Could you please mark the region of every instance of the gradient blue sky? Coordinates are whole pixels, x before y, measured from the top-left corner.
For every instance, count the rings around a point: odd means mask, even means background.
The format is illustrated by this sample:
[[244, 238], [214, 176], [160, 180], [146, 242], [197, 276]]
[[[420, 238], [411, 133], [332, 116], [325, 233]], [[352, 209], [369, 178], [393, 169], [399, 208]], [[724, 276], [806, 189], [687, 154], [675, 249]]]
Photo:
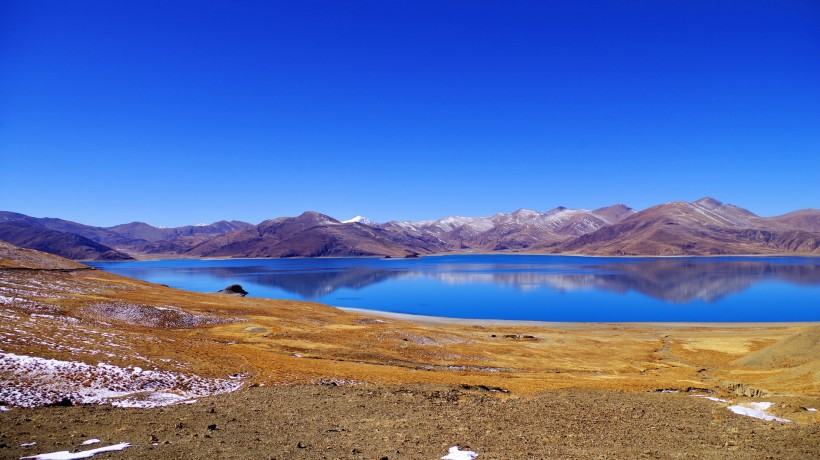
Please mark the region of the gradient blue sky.
[[377, 220], [418, 220], [454, 215], [479, 216], [523, 207], [543, 211], [558, 206], [593, 208], [622, 202], [638, 209], [662, 202], [711, 196], [769, 216], [820, 204], [820, 1], [602, 1], [598, 2], [360, 1], [65, 1], [5, 0], [0, 3], [0, 209], [106, 226], [137, 220], [167, 227], [233, 218], [253, 222], [314, 209], [344, 220], [359, 213]]

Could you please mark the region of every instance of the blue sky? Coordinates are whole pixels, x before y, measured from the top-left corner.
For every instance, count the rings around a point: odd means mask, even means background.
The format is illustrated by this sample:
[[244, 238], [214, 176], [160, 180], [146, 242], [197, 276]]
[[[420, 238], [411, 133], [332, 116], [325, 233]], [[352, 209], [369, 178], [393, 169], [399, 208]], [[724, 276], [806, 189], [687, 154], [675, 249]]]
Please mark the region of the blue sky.
[[344, 220], [359, 213], [380, 221], [429, 219], [452, 215], [479, 216], [523, 207], [543, 211], [559, 205], [588, 209], [622, 202], [638, 209], [662, 202], [712, 196], [767, 216], [820, 205], [820, 3], [813, 1], [732, 2], [694, 1], [507, 2], [453, 1], [293, 2], [70, 1], [7, 0], [0, 3], [0, 209], [106, 226], [137, 220], [165, 227], [234, 218], [251, 222], [316, 210]]

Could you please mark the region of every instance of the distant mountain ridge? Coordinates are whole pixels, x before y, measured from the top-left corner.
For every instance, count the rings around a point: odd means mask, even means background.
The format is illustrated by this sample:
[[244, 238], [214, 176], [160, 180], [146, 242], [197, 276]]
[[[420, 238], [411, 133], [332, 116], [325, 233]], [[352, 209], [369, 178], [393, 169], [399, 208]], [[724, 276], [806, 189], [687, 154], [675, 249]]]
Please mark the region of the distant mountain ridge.
[[614, 206], [593, 211], [568, 209], [562, 206], [543, 213], [525, 209], [520, 209], [511, 213], [501, 213], [490, 216], [477, 218], [463, 217], [448, 217], [432, 221], [412, 222], [392, 222], [379, 226], [389, 231], [397, 231], [401, 230], [417, 235], [425, 234], [432, 235], [441, 240], [451, 250], [497, 251], [545, 248], [549, 246], [596, 230], [620, 221], [635, 212], [622, 204]]
[[251, 226], [249, 223], [238, 221], [227, 221], [223, 220], [210, 224], [204, 224], [190, 225], [179, 227], [155, 227], [142, 222], [134, 222], [106, 228], [119, 235], [134, 239], [140, 239], [152, 242], [167, 240], [188, 236], [203, 235], [216, 235], [230, 232]]
[[662, 204], [638, 211], [621, 204], [590, 210], [559, 207], [543, 212], [525, 209], [483, 217], [452, 216], [430, 221], [396, 221], [378, 224], [360, 215], [342, 222], [324, 214], [309, 211], [295, 217], [280, 217], [254, 225], [239, 221], [225, 221], [171, 228], [161, 228], [138, 222], [103, 228], [52, 218], [36, 218], [12, 212], [0, 212], [0, 238], [22, 247], [37, 249], [75, 259], [119, 260], [135, 257], [355, 257], [359, 256], [410, 257], [433, 254], [509, 252], [622, 256], [724, 255], [756, 255], [779, 254], [820, 255], [820, 210], [808, 209], [766, 218], [739, 207], [707, 197], [690, 203], [681, 201]]
[[22, 248], [31, 249], [48, 253], [75, 260], [131, 260], [132, 256], [74, 233], [61, 232], [47, 228], [28, 216], [20, 215], [8, 216], [15, 213], [0, 213], [0, 239], [6, 242]]
[[[683, 255], [774, 254], [820, 254], [820, 233], [803, 230], [780, 217], [762, 218], [747, 210], [708, 197], [692, 202], [671, 202], [651, 207], [636, 213], [619, 222], [563, 243], [555, 248], [555, 253], [571, 253], [591, 255], [658, 255], [662, 256]], [[820, 215], [819, 210], [803, 210], [803, 215]]]
[[429, 243], [422, 238], [416, 238], [401, 234], [388, 232], [376, 226], [371, 226], [356, 222], [344, 223], [323, 214], [312, 212], [306, 212], [299, 216], [273, 219], [265, 221], [257, 225], [216, 237], [193, 248], [184, 254], [200, 257], [274, 257], [381, 256], [404, 257], [435, 253], [441, 251], [442, 247]]
[[36, 218], [13, 212], [0, 211], [0, 239], [30, 249], [35, 249], [73, 259], [86, 260], [125, 260], [132, 259], [131, 255], [158, 254], [171, 254], [184, 251], [214, 236], [247, 227], [252, 224], [238, 221], [221, 221], [206, 225], [193, 225], [171, 228], [159, 228], [140, 222], [135, 222], [109, 227], [96, 227], [56, 218]]

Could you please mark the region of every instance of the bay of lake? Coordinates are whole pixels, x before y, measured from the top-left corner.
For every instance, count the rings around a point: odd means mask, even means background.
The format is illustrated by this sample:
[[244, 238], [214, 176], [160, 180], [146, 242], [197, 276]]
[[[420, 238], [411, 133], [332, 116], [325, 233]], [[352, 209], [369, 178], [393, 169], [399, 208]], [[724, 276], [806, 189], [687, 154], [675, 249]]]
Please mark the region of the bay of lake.
[[87, 263], [93, 267], [121, 275], [197, 292], [214, 292], [233, 284], [241, 284], [251, 297], [315, 301], [335, 306], [376, 310], [398, 313], [456, 318], [588, 322], [789, 322], [820, 321], [820, 258], [769, 257], [617, 258], [527, 255], [449, 255], [407, 259], [342, 258], [196, 260], [169, 260]]

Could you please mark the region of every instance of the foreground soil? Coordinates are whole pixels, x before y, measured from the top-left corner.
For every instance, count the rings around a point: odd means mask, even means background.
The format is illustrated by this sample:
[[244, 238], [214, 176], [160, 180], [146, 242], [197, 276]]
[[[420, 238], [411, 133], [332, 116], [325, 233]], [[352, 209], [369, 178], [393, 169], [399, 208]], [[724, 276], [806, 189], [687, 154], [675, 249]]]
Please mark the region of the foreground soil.
[[[131, 448], [99, 457], [177, 459], [203, 458], [254, 459], [439, 459], [454, 444], [479, 453], [479, 459], [539, 459], [656, 458], [715, 459], [820, 458], [820, 424], [768, 422], [735, 415], [716, 403], [689, 395], [582, 389], [549, 391], [530, 397], [492, 394], [480, 389], [430, 385], [370, 386], [297, 385], [255, 388], [199, 400], [193, 404], [151, 409], [124, 409], [107, 406], [53, 407], [14, 410], [0, 414], [0, 459], [78, 448], [83, 439], [100, 438], [100, 446], [130, 441]], [[19, 445], [33, 442], [38, 443], [26, 449]]]

